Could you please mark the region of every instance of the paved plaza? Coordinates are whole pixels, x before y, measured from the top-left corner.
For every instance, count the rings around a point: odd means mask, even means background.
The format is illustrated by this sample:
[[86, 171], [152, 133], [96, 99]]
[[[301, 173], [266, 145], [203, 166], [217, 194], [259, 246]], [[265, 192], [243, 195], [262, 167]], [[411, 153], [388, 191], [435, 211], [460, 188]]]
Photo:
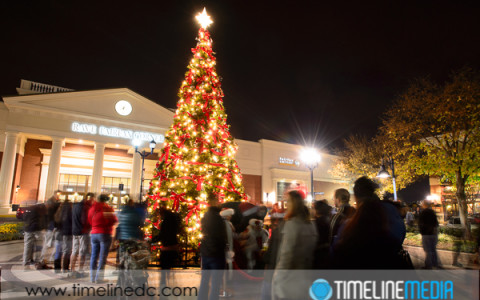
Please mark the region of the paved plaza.
[[[66, 288], [70, 290], [70, 293], [63, 296], [57, 296], [58, 299], [91, 299], [72, 294], [72, 288], [74, 284], [78, 287], [92, 287], [96, 288], [105, 287], [115, 288], [118, 276], [115, 272], [115, 252], [110, 252], [105, 272], [105, 278], [108, 282], [101, 284], [94, 284], [90, 283], [89, 278], [85, 277], [78, 279], [69, 278], [67, 274], [59, 273], [55, 273], [54, 270], [36, 270], [33, 265], [27, 267], [27, 269], [22, 265], [23, 245], [23, 241], [0, 242], [1, 289], [1, 295], [0, 299], [26, 299], [31, 298], [26, 294], [26, 289], [46, 288]], [[178, 287], [182, 288], [187, 287], [199, 287], [201, 275], [199, 268], [176, 269], [168, 276], [166, 285], [171, 288]], [[230, 297], [230, 299], [256, 299], [260, 296], [262, 283], [260, 280], [247, 280], [255, 277], [247, 275], [243, 280], [237, 280], [236, 286], [229, 287], [229, 290], [236, 290], [236, 297]], [[162, 275], [161, 270], [154, 268], [149, 268], [149, 285], [157, 289], [165, 287], [160, 285], [160, 280]], [[182, 296], [176, 297], [155, 297], [152, 299], [196, 299], [196, 297]], [[249, 281], [247, 288], [238, 285], [243, 283]], [[37, 252], [42, 249], [37, 246]], [[38, 294], [35, 298], [39, 298]], [[46, 299], [51, 297], [43, 297]]]
[[[22, 265], [23, 245], [23, 241], [0, 242], [1, 287], [1, 299], [25, 299], [29, 298], [25, 292], [25, 288], [49, 287], [62, 288], [66, 287], [70, 289], [74, 284], [79, 287], [100, 287], [115, 286], [117, 279], [115, 272], [115, 252], [110, 252], [105, 272], [105, 284], [91, 284], [88, 276], [78, 279], [69, 278], [68, 274], [56, 273], [52, 270], [36, 270], [32, 264], [26, 268]], [[188, 287], [198, 287], [200, 280], [200, 269], [185, 269], [187, 270], [176, 271], [174, 275], [169, 278], [168, 285], [173, 286]], [[161, 274], [159, 270], [153, 269], [149, 271], [149, 283], [153, 286], [159, 286]], [[75, 296], [71, 294], [63, 297], [56, 297], [59, 299], [65, 298], [72, 299], [82, 299], [83, 297], [79, 296]], [[196, 297], [177, 297], [173, 299], [193, 299]], [[36, 250], [40, 250], [38, 246]], [[86, 265], [89, 265], [87, 260]]]
[[[31, 297], [27, 295], [26, 289], [47, 288], [66, 288], [71, 292], [63, 296], [57, 296], [58, 299], [93, 299], [89, 297], [73, 295], [71, 291], [73, 286], [79, 287], [112, 288], [116, 286], [117, 276], [115, 272], [115, 252], [110, 252], [104, 278], [109, 282], [102, 284], [91, 284], [88, 277], [77, 279], [69, 278], [67, 274], [58, 274], [51, 270], [37, 270], [32, 266], [28, 266], [26, 270], [22, 264], [23, 241], [0, 242], [1, 289], [1, 299], [27, 299]], [[233, 280], [227, 288], [234, 295], [228, 299], [260, 299], [262, 288], [262, 281], [254, 274], [241, 273], [236, 271], [232, 275]], [[201, 275], [199, 268], [176, 269], [174, 273], [168, 277], [167, 287], [199, 287]], [[407, 247], [410, 253], [416, 268], [420, 269], [423, 265], [423, 249], [416, 247]], [[149, 285], [160, 289], [161, 271], [152, 267], [149, 271]], [[439, 255], [446, 270], [460, 269], [451, 265], [452, 252], [439, 250]], [[473, 255], [461, 254], [459, 261], [468, 269], [478, 269], [478, 265], [471, 264]], [[154, 299], [196, 299], [196, 297], [182, 296], [176, 297], [154, 297]], [[46, 299], [52, 297], [42, 297], [38, 295], [34, 298], [42, 298]], [[41, 249], [37, 246], [37, 251]]]

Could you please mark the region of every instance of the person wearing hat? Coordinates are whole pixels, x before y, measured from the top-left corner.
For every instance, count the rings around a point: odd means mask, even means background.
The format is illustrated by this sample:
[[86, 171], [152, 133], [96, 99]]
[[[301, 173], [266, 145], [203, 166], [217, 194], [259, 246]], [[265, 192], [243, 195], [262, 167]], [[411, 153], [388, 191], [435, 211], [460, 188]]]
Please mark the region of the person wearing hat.
[[230, 208], [226, 208], [228, 209], [224, 209], [220, 212], [220, 216], [224, 219], [226, 229], [227, 237], [227, 249], [225, 254], [226, 256], [226, 260], [228, 268], [229, 269], [231, 270], [232, 268], [233, 259], [234, 255], [233, 246], [233, 242], [234, 234], [235, 230], [233, 225], [230, 221], [234, 213], [234, 210]]
[[267, 241], [268, 235], [265, 235], [263, 229], [263, 221], [256, 219], [250, 219], [247, 228], [243, 234], [242, 234], [245, 241], [244, 249], [245, 255], [247, 259], [247, 269], [250, 270], [254, 269], [256, 262], [256, 257], [258, 256], [258, 252], [262, 249], [262, 245]]
[[[233, 243], [235, 232], [234, 227], [230, 220], [234, 214], [234, 210], [230, 208], [224, 208], [220, 213], [220, 215], [224, 220], [227, 236], [227, 248], [225, 252], [226, 264], [229, 271], [228, 275], [231, 280], [232, 273], [233, 268], [234, 252]], [[227, 274], [224, 274], [223, 287], [223, 292], [219, 293], [224, 296], [232, 296], [227, 291], [227, 277], [226, 279]]]

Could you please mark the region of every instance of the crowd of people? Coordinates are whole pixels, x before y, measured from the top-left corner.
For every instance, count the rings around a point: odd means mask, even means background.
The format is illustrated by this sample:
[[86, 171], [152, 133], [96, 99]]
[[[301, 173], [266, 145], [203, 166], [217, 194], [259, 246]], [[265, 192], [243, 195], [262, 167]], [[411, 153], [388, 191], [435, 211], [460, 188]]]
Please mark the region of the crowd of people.
[[[202, 275], [199, 291], [199, 299], [217, 299], [224, 280], [223, 273], [217, 270], [244, 268], [247, 274], [256, 269], [274, 270], [265, 274], [262, 296], [264, 299], [291, 298], [293, 292], [286, 283], [292, 281], [291, 274], [281, 270], [332, 269], [406, 269], [413, 268], [402, 247], [406, 234], [406, 224], [412, 227], [414, 219], [399, 202], [380, 200], [376, 193], [378, 185], [368, 177], [361, 177], [355, 181], [352, 197], [348, 190], [341, 188], [334, 192], [334, 207], [330, 206], [326, 200], [314, 201], [311, 210], [305, 205], [303, 193], [294, 189], [286, 194], [286, 211], [272, 210], [269, 229], [265, 229], [261, 219], [250, 218], [243, 232], [237, 232], [231, 220], [236, 210], [221, 206], [215, 195], [209, 197], [209, 207], [201, 221], [202, 238], [200, 248]], [[128, 241], [141, 240], [143, 236], [141, 231], [146, 215], [145, 208], [137, 205], [130, 199], [117, 215], [108, 204], [109, 196], [104, 194], [97, 196], [89, 192], [83, 200], [73, 203], [67, 199], [61, 203], [57, 191], [48, 201], [33, 206], [25, 217], [25, 233], [23, 262], [25, 266], [34, 263], [37, 269], [49, 269], [52, 262], [55, 272], [64, 272], [75, 278], [86, 277], [85, 263], [89, 257], [89, 280], [94, 283], [104, 283], [104, 270], [113, 235], [118, 244], [117, 265]], [[179, 215], [160, 205], [161, 226], [158, 234], [152, 242], [162, 244], [160, 260], [161, 269], [168, 272], [178, 260], [180, 224]], [[435, 213], [426, 201], [417, 219], [426, 256], [425, 268], [441, 268], [436, 249], [439, 225]], [[43, 244], [41, 255], [34, 260], [34, 249], [37, 244]], [[169, 274], [163, 273], [162, 285]], [[351, 205], [352, 199], [355, 203], [355, 207]]]
[[[92, 193], [88, 193], [81, 201], [72, 203], [67, 197], [62, 203], [59, 198], [60, 191], [56, 191], [45, 203], [40, 203], [30, 207], [24, 218], [25, 226], [23, 264], [27, 271], [32, 263], [36, 269], [52, 269], [51, 265], [53, 261], [53, 268], [56, 273], [67, 273], [69, 277], [76, 278], [86, 277], [88, 273], [84, 266], [88, 256], [90, 263], [89, 268], [90, 282], [95, 283], [104, 283], [104, 271], [107, 257], [112, 245], [114, 226], [120, 221], [115, 231], [115, 239], [122, 247], [122, 242], [129, 240], [139, 240], [143, 238], [141, 230], [146, 215], [144, 207], [135, 206], [131, 198], [118, 214], [118, 218], [113, 209], [108, 203], [110, 197], [104, 193], [97, 197]], [[34, 252], [36, 245], [42, 245], [42, 250], [39, 257], [34, 257]]]
[[[218, 299], [222, 272], [211, 272], [231, 267], [239, 254], [247, 257], [247, 271], [259, 267], [274, 271], [265, 273], [263, 295], [264, 299], [286, 299], [294, 297], [295, 289], [291, 289], [287, 283], [292, 281], [292, 272], [282, 272], [282, 270], [327, 269], [408, 269], [413, 267], [402, 246], [406, 235], [405, 218], [408, 212], [400, 203], [387, 200], [381, 201], [376, 192], [378, 185], [366, 176], [355, 180], [353, 191], [355, 206], [350, 205], [351, 196], [347, 189], [337, 189], [334, 194], [334, 207], [330, 206], [327, 200], [315, 201], [312, 206], [312, 211], [305, 205], [303, 192], [293, 190], [287, 193], [287, 207], [285, 213], [271, 212], [271, 224], [267, 234], [262, 234], [266, 231], [260, 226], [261, 221], [252, 219], [244, 232], [236, 233], [228, 220], [233, 213], [231, 209], [222, 210], [215, 198], [210, 199], [210, 206], [202, 221], [202, 231], [203, 237], [201, 245], [202, 277], [198, 299]], [[426, 268], [440, 267], [436, 253], [436, 238], [438, 224], [435, 213], [426, 206], [419, 217], [420, 230], [424, 238], [424, 243], [427, 255]], [[240, 244], [243, 252], [232, 254], [232, 244]], [[262, 246], [268, 239], [266, 251], [262, 252]], [[262, 257], [262, 264], [257, 263], [258, 257]]]

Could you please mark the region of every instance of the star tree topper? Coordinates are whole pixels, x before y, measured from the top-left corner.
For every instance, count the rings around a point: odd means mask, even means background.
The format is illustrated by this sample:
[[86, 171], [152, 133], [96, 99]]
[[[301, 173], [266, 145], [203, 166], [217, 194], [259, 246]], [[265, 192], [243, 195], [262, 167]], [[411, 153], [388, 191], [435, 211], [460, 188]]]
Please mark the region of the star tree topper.
[[203, 12], [198, 14], [196, 17], [197, 21], [198, 21], [202, 28], [206, 29], [209, 25], [213, 23], [213, 22], [208, 14], [207, 16], [206, 8], [204, 8]]

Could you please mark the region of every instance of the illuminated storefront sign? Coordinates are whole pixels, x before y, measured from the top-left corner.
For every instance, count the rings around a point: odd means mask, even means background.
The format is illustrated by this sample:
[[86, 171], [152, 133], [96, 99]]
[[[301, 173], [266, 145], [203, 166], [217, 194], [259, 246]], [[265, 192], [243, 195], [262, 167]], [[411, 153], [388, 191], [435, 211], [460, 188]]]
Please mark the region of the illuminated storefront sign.
[[92, 124], [73, 122], [71, 128], [73, 132], [104, 136], [127, 139], [132, 140], [151, 141], [153, 139], [157, 143], [163, 143], [164, 139], [164, 135], [154, 133], [138, 131], [114, 127], [99, 126]]
[[300, 162], [296, 160], [288, 158], [283, 157], [279, 157], [279, 163], [280, 165], [293, 166], [298, 167], [300, 164]]

